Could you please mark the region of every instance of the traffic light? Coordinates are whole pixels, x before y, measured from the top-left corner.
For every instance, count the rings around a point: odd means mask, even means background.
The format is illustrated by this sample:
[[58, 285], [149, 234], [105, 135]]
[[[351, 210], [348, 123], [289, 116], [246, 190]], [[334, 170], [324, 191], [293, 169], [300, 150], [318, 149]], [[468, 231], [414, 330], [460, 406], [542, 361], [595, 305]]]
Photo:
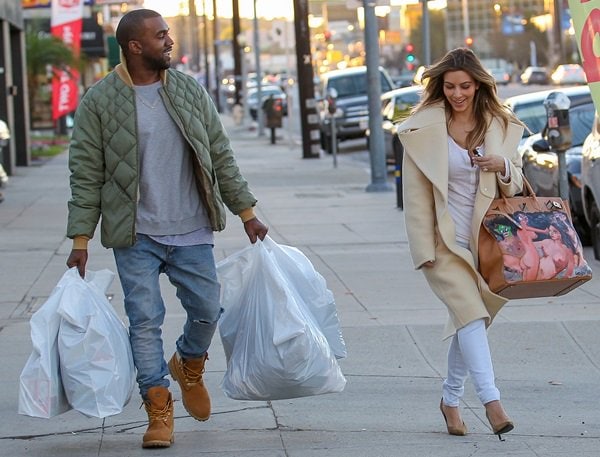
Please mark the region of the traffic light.
[[465, 43], [467, 47], [472, 47], [473, 43], [473, 38], [470, 36], [469, 36], [465, 38]]
[[414, 63], [415, 59], [414, 50], [414, 45], [409, 43], [405, 47], [406, 54], [405, 58], [406, 62], [410, 63]]
[[411, 43], [409, 43], [405, 45], [405, 60], [406, 66], [408, 70], [412, 70], [414, 67], [416, 63], [416, 57], [414, 53], [414, 45]]

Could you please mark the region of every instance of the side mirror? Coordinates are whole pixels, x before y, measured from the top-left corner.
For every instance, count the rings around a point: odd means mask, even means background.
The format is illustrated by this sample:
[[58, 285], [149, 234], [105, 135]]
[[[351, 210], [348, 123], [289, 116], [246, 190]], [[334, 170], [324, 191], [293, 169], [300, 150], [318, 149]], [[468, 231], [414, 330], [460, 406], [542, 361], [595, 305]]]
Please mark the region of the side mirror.
[[540, 153], [549, 152], [550, 150], [550, 146], [547, 140], [542, 138], [536, 141], [532, 144], [532, 149], [536, 152]]

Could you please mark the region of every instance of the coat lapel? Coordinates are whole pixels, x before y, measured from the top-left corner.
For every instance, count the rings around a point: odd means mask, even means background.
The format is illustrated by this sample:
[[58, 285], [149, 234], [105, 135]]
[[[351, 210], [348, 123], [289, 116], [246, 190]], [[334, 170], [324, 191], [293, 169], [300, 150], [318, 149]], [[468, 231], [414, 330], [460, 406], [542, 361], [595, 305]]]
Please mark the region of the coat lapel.
[[399, 135], [404, 148], [404, 153], [410, 156], [417, 166], [433, 185], [445, 201], [447, 201], [448, 187], [448, 143], [444, 107], [440, 106], [430, 108], [416, 113], [398, 126]]

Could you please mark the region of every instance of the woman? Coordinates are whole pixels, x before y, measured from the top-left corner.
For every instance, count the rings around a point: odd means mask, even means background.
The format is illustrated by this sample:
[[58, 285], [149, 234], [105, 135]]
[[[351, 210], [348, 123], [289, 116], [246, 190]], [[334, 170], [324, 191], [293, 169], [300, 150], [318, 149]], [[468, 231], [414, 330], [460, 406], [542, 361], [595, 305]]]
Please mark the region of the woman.
[[447, 307], [449, 318], [443, 337], [452, 337], [448, 355], [448, 373], [443, 385], [440, 408], [450, 434], [463, 435], [468, 432], [458, 409], [466, 378], [470, 374], [494, 434], [499, 436], [513, 429], [513, 423], [503, 409], [496, 385], [486, 330], [506, 300], [492, 292], [477, 271], [478, 258], [477, 241], [483, 217], [493, 199], [501, 195], [512, 196], [522, 190], [521, 158], [516, 149], [523, 131], [523, 125], [498, 99], [494, 80], [470, 49], [460, 48], [449, 52], [438, 62], [424, 71], [423, 78], [426, 83], [421, 101], [408, 119], [398, 126], [399, 136], [405, 150], [403, 168], [404, 204], [406, 227], [412, 257], [415, 267], [422, 270], [431, 288]]
[[548, 230], [549, 238], [534, 242], [534, 244], [540, 248], [541, 254], [538, 279], [549, 279], [562, 276], [568, 277], [572, 277], [575, 267], [575, 257], [574, 250], [566, 244], [568, 243], [566, 233], [564, 237], [557, 224], [551, 224]]
[[517, 230], [517, 235], [525, 248], [525, 252], [520, 261], [520, 265], [523, 272], [523, 279], [527, 281], [532, 281], [538, 279], [538, 274], [540, 263], [540, 257], [537, 251], [534, 241], [538, 240], [539, 234], [548, 234], [548, 229], [539, 229], [530, 225], [529, 224], [529, 219], [526, 213], [522, 212], [516, 212], [515, 215], [518, 223]]

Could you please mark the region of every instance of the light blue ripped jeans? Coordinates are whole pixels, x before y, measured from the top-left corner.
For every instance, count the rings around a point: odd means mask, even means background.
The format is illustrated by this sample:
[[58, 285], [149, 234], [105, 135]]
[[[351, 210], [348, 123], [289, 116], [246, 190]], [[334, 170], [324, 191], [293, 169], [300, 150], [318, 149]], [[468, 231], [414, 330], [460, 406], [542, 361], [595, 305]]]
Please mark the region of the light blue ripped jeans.
[[136, 245], [126, 248], [117, 248], [113, 250], [118, 272], [123, 289], [125, 309], [129, 322], [130, 340], [140, 393], [144, 398], [148, 388], [156, 386], [169, 387], [168, 368], [164, 356], [162, 330], [165, 314], [165, 307], [161, 294], [159, 283], [159, 275], [164, 272], [177, 290], [176, 294], [187, 314], [182, 334], [176, 341], [177, 350], [183, 358], [199, 358], [207, 352], [215, 332], [218, 320], [222, 312], [220, 304], [220, 287], [217, 277], [212, 245], [176, 246], [169, 246], [158, 243], [147, 236], [138, 234]]

